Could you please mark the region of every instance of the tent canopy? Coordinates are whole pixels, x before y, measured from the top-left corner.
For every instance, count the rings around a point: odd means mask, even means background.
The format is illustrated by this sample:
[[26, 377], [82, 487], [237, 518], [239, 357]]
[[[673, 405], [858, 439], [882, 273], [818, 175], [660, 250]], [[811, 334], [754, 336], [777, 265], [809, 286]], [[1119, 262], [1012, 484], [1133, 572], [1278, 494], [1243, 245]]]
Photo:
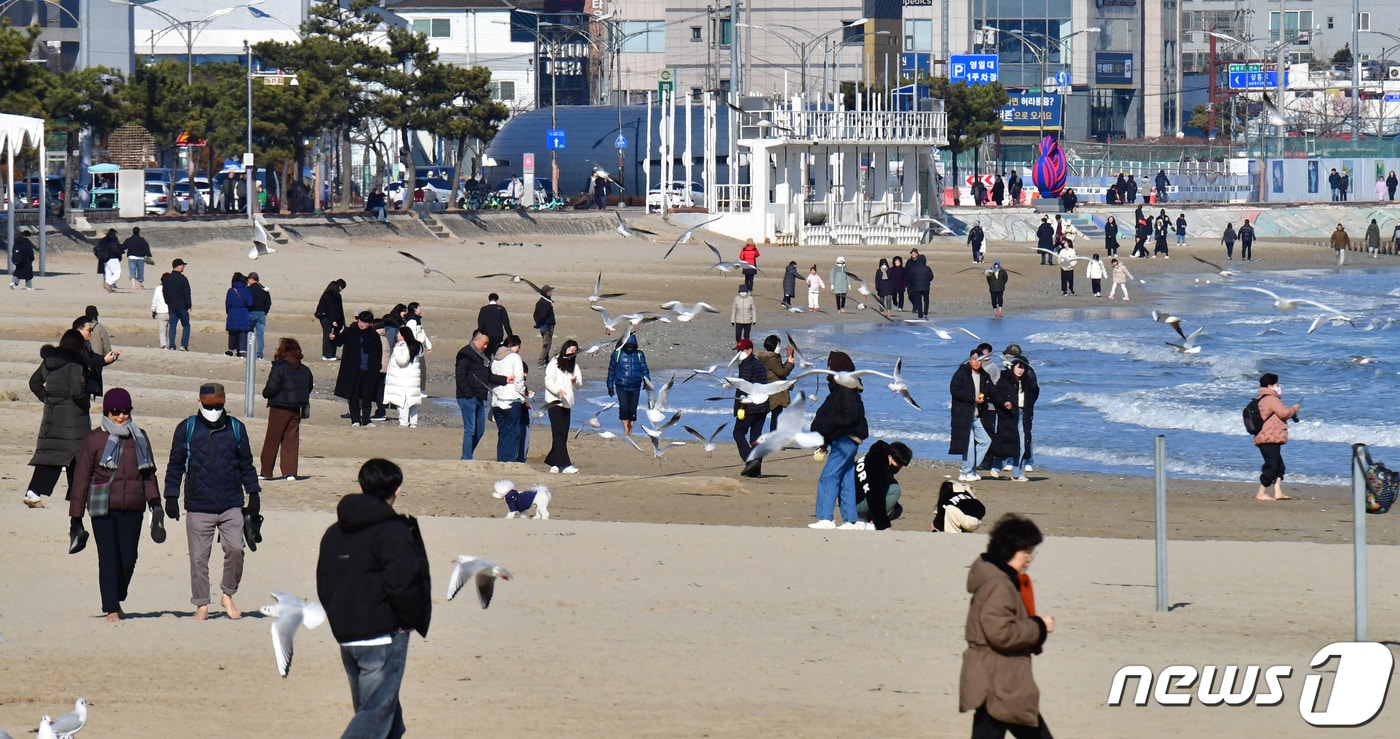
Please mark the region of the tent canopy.
[[7, 149], [12, 143], [18, 148], [30, 147], [34, 148], [38, 147], [43, 138], [44, 123], [43, 119], [5, 114], [0, 114], [0, 149]]
[[121, 169], [118, 165], [109, 163], [91, 165], [87, 170], [91, 173], [96, 173], [100, 174], [105, 173], [114, 173], [120, 171]]

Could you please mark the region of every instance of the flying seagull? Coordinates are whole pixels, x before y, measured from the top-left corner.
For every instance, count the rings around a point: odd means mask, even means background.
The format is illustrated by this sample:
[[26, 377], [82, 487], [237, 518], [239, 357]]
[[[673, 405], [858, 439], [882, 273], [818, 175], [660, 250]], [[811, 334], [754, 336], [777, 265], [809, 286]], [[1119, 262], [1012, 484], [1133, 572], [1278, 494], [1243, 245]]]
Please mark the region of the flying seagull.
[[1239, 273], [1226, 269], [1217, 264], [1201, 258], [1201, 257], [1195, 255], [1191, 255], [1193, 259], [1214, 269], [1219, 276], [1227, 278], [1235, 276]]
[[829, 369], [813, 368], [788, 379], [794, 381], [810, 375], [826, 375], [839, 385], [852, 389], [863, 389], [860, 376], [871, 375], [882, 377], [893, 380], [893, 376], [873, 370], [834, 371]]
[[1282, 312], [1289, 312], [1294, 310], [1300, 305], [1310, 305], [1337, 315], [1344, 315], [1341, 311], [1326, 305], [1308, 299], [1296, 298], [1286, 299], [1269, 290], [1262, 288], [1247, 286], [1239, 289], [1262, 293], [1274, 299], [1274, 307]]
[[704, 449], [707, 457], [710, 457], [717, 446], [714, 440], [722, 430], [727, 427], [728, 422], [721, 423], [708, 437], [704, 436], [694, 428], [687, 425], [681, 427], [699, 443], [704, 445]]
[[277, 600], [276, 604], [260, 607], [260, 613], [275, 618], [271, 631], [274, 653], [279, 673], [283, 678], [287, 677], [293, 657], [293, 640], [298, 627], [304, 624], [309, 629], [314, 629], [326, 620], [326, 612], [319, 603], [307, 603], [294, 594], [273, 592], [273, 597]]
[[1160, 312], [1154, 309], [1151, 313], [1152, 319], [1157, 322], [1166, 324], [1173, 328], [1183, 339], [1186, 339], [1186, 335], [1181, 326], [1181, 318], [1165, 312]]
[[601, 292], [601, 286], [602, 272], [599, 272], [593, 293], [587, 299], [589, 303], [596, 303], [601, 300], [623, 296], [625, 293], [607, 293], [605, 294]]
[[719, 218], [711, 219], [691, 227], [687, 229], [679, 235], [665, 254], [662, 259], [668, 258], [677, 246], [683, 243], [688, 243], [695, 231], [702, 228], [723, 218], [723, 215]]
[[254, 221], [253, 223], [254, 229], [253, 244], [248, 254], [249, 258], [255, 260], [260, 257], [277, 251], [269, 245], [270, 239], [267, 232], [260, 222]]
[[1199, 354], [1202, 348], [1195, 343], [1204, 331], [1204, 327], [1200, 327], [1188, 335], [1184, 337], [1184, 342], [1180, 344], [1165, 341], [1166, 345], [1174, 347], [1177, 353], [1192, 354]]
[[[493, 274], [478, 275], [475, 279], [483, 279], [499, 277], [504, 277], [509, 279], [513, 283], [519, 283], [523, 282], [526, 284], [542, 297], [546, 297], [540, 287], [530, 280], [520, 275], [505, 273], [491, 273]], [[412, 257], [404, 252], [400, 252], [408, 256]]]
[[902, 375], [902, 357], [896, 360], [892, 380], [887, 386], [892, 392], [902, 397], [906, 402], [917, 410], [922, 410], [921, 406], [913, 399], [910, 393], [909, 388]]
[[630, 237], [638, 233], [646, 234], [654, 237], [657, 233], [640, 227], [630, 225], [622, 216], [620, 211], [614, 210], [614, 213], [618, 221], [616, 231], [624, 237]]
[[958, 332], [964, 334], [974, 339], [981, 340], [979, 336], [967, 329], [962, 327], [955, 327], [950, 330], [942, 328], [925, 319], [904, 319], [902, 323], [912, 325], [924, 325], [939, 338], [945, 341], [952, 340], [952, 332]]
[[511, 573], [487, 560], [468, 555], [458, 555], [449, 581], [447, 600], [451, 600], [470, 580], [475, 588], [482, 608], [486, 609], [490, 604], [494, 589], [495, 581], [499, 579], [508, 581], [512, 579]]
[[671, 300], [661, 304], [660, 307], [664, 309], [669, 309], [674, 312], [676, 320], [680, 322], [688, 322], [702, 312], [713, 313], [720, 313], [718, 309], [704, 302], [697, 302], [694, 306], [688, 307], [683, 303], [675, 300]]
[[400, 250], [398, 253], [411, 260], [419, 264], [422, 268], [425, 279], [432, 273], [440, 274], [448, 279], [455, 284], [455, 280], [445, 273], [440, 270], [433, 268], [428, 265], [424, 261], [408, 252]]
[[716, 264], [710, 266], [709, 269], [718, 269], [723, 272], [727, 273], [734, 269], [746, 269], [751, 268], [758, 272], [763, 272], [752, 265], [746, 262], [730, 260], [726, 260], [715, 246], [707, 241], [703, 241], [715, 256], [717, 261]]
[[667, 381], [658, 389], [649, 378], [643, 378], [645, 388], [648, 396], [647, 415], [652, 424], [660, 423], [665, 416], [664, 412], [669, 394], [675, 383], [675, 373], [673, 372]]
[[809, 448], [820, 447], [825, 442], [821, 434], [802, 430], [807, 402], [806, 392], [799, 392], [797, 397], [789, 408], [779, 416], [777, 424], [774, 430], [762, 436], [751, 451], [745, 462], [746, 471], [759, 464], [764, 457], [790, 446]]
[[601, 424], [598, 419], [602, 413], [617, 406], [617, 402], [611, 402], [601, 408], [580, 426], [574, 437], [575, 439], [582, 433], [584, 428], [590, 427], [594, 429], [601, 429]]

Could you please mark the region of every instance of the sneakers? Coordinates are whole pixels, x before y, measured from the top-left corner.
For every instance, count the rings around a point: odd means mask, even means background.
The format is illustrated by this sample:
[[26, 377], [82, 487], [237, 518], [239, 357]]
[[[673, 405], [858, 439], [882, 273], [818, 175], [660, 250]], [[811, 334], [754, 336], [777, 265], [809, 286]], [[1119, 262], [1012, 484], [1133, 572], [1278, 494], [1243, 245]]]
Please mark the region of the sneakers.
[[31, 490], [26, 492], [23, 501], [26, 506], [30, 508], [45, 508], [46, 506], [41, 496], [40, 496]]
[[322, 359], [324, 361], [336, 361], [336, 357], [332, 356], [323, 356]]
[[1023, 472], [1032, 472], [1035, 470], [1031, 464], [1026, 464], [1022, 466]]
[[995, 479], [999, 479], [999, 470], [994, 466], [987, 471], [990, 478]]
[[570, 465], [560, 470], [564, 474], [576, 474], [580, 471], [576, 466]]
[[864, 528], [864, 524], [860, 522], [854, 522], [846, 521], [835, 528], [839, 530], [861, 530]]
[[1022, 476], [1011, 478], [1014, 482], [1029, 482], [1029, 479], [1023, 475]]
[[351, 427], [360, 427], [361, 425], [360, 423], [356, 422], [352, 422]]
[[552, 466], [548, 469], [550, 473], [556, 474], [560, 473], [560, 468], [557, 466]]
[[973, 482], [982, 480], [981, 476], [975, 473], [960, 473], [958, 479], [961, 482]]
[[[373, 427], [376, 425], [372, 422], [369, 422], [362, 425], [365, 428]], [[379, 419], [382, 420], [384, 419]]]
[[1004, 463], [1001, 469], [1004, 472], [1011, 472], [1013, 468], [1011, 464], [1007, 463]]
[[807, 525], [808, 527], [814, 529], [833, 529], [838, 528], [831, 519], [820, 519]]

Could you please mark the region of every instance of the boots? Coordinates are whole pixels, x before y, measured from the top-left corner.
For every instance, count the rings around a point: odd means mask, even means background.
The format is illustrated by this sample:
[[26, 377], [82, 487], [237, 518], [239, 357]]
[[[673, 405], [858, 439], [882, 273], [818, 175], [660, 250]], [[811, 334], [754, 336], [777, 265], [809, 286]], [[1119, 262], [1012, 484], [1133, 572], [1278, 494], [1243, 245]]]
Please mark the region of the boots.
[[748, 467], [741, 472], [741, 476], [756, 478], [762, 477], [761, 465], [761, 461], [760, 461]]

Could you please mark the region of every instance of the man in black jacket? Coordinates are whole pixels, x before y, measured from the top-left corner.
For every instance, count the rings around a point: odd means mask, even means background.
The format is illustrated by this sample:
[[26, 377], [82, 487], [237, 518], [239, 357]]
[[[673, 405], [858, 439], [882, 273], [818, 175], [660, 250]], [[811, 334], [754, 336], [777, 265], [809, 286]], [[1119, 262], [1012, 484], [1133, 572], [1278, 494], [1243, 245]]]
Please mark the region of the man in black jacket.
[[986, 358], [979, 349], [973, 349], [966, 362], [960, 365], [950, 382], [951, 410], [950, 455], [961, 455], [962, 461], [959, 478], [960, 483], [981, 480], [974, 467], [991, 446], [991, 425], [996, 417], [992, 406], [1004, 405], [1009, 408], [1010, 403], [1001, 399], [989, 375], [981, 366]]
[[426, 637], [431, 619], [431, 590], [430, 567], [421, 533], [415, 518], [395, 513], [393, 506], [402, 490], [402, 471], [395, 463], [379, 458], [367, 460], [359, 471], [360, 493], [345, 496], [337, 506], [337, 522], [328, 528], [321, 541], [317, 569], [317, 594], [324, 607], [350, 683], [355, 712], [343, 736], [364, 737], [401, 737], [406, 731], [399, 697], [411, 631]]
[[472, 460], [474, 452], [484, 433], [491, 388], [506, 384], [508, 378], [490, 373], [491, 362], [484, 353], [488, 343], [488, 336], [478, 329], [473, 334], [470, 342], [462, 347], [457, 354], [455, 372], [457, 401], [463, 420], [463, 440], [460, 460]]
[[547, 364], [552, 346], [552, 337], [556, 322], [552, 299], [553, 286], [546, 284], [540, 288], [541, 296], [534, 309], [533, 315], [535, 326], [542, 336], [542, 346], [538, 362], [539, 366], [543, 368]]
[[183, 273], [187, 263], [182, 259], [173, 259], [171, 271], [162, 278], [163, 296], [169, 309], [168, 344], [170, 350], [175, 350], [177, 346], [175, 341], [177, 324], [183, 327], [179, 349], [188, 352], [191, 329], [190, 324], [192, 301], [190, 283]]
[[881, 440], [875, 442], [855, 466], [855, 481], [858, 516], [876, 530], [889, 529], [891, 521], [900, 517], [903, 509], [898, 503], [899, 489], [894, 475], [912, 460], [912, 450], [902, 442], [888, 443]]
[[127, 256], [131, 286], [133, 290], [144, 289], [145, 259], [151, 256], [150, 244], [140, 235], [140, 227], [133, 227], [131, 236], [123, 242], [122, 247]]
[[1037, 250], [1040, 256], [1040, 265], [1051, 264], [1055, 249], [1055, 228], [1049, 224], [1048, 216], [1042, 216], [1041, 223], [1037, 230]]
[[499, 304], [499, 295], [493, 292], [488, 295], [488, 303], [479, 310], [477, 329], [487, 336], [488, 342], [484, 355], [491, 358], [506, 338], [514, 333], [511, 327], [508, 313], [504, 306]]
[[917, 249], [912, 249], [905, 270], [905, 278], [913, 310], [919, 319], [926, 319], [928, 315], [931, 286], [934, 279], [934, 275], [931, 268], [927, 265], [926, 257], [920, 254]]
[[[764, 428], [764, 420], [769, 411], [769, 403], [766, 398], [760, 403], [747, 402], [744, 393], [736, 389], [734, 406], [736, 418], [732, 434], [741, 460], [746, 461]], [[757, 384], [767, 383], [767, 370], [762, 361], [754, 353], [754, 345], [750, 339], [740, 339], [733, 348], [741, 355], [738, 365], [738, 375], [740, 379]], [[761, 477], [761, 462], [746, 466], [741, 474], [748, 477]]]
[[260, 360], [264, 358], [264, 334], [266, 322], [266, 318], [272, 303], [270, 292], [262, 285], [258, 273], [250, 272], [247, 276], [247, 285], [252, 297], [252, 304], [249, 309], [249, 321], [251, 329], [256, 333], [256, 357]]

